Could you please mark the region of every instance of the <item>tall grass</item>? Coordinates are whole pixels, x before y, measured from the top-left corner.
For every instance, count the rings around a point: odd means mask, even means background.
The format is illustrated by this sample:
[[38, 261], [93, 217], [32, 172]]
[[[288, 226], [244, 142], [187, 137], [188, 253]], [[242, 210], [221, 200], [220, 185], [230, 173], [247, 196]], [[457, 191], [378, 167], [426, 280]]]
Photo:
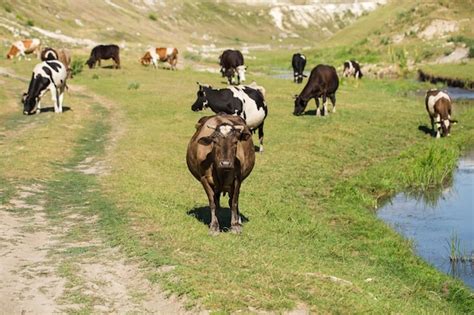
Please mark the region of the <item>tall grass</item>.
[[441, 145], [434, 144], [427, 151], [415, 159], [410, 171], [404, 179], [407, 187], [413, 190], [426, 190], [441, 186], [452, 176], [453, 171], [456, 167], [457, 162], [459, 155], [459, 149], [450, 147], [445, 147]]

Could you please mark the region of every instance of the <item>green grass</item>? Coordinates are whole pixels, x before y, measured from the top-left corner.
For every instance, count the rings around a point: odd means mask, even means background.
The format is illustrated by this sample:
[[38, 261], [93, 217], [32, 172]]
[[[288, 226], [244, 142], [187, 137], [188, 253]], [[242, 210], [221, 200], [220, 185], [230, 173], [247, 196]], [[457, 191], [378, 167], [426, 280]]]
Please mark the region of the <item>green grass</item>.
[[[338, 112], [325, 118], [308, 115], [294, 118], [292, 97], [303, 87], [264, 75], [272, 70], [267, 64], [284, 67], [288, 52], [278, 52], [262, 56], [249, 66], [248, 81], [255, 80], [266, 88], [269, 113], [265, 126], [265, 153], [257, 155], [255, 170], [243, 184], [240, 201], [241, 213], [248, 218], [241, 236], [223, 232], [217, 237], [210, 237], [207, 227], [187, 212], [207, 206], [207, 199], [201, 185], [190, 175], [185, 162], [186, 146], [194, 131], [195, 121], [209, 112], [195, 113], [189, 109], [196, 96], [196, 81], [224, 87], [220, 75], [190, 71], [167, 71], [141, 67], [132, 54], [124, 53], [122, 70], [86, 69], [70, 83], [82, 85], [110, 100], [114, 106], [107, 111], [96, 104], [84, 93], [69, 92], [65, 101], [73, 109], [60, 115], [46, 114], [24, 117], [16, 99], [28, 84], [9, 79], [5, 85], [6, 105], [0, 109], [0, 119], [10, 133], [6, 143], [9, 150], [0, 151], [0, 168], [6, 183], [0, 183], [0, 189], [8, 191], [13, 182], [42, 180], [47, 188], [47, 207], [52, 221], [61, 220], [61, 209], [89, 202], [88, 215], [99, 214], [101, 230], [110, 244], [121, 247], [129, 255], [147, 263], [153, 269], [163, 265], [177, 266], [169, 273], [150, 272], [149, 277], [171, 292], [188, 296], [191, 304], [198, 303], [211, 310], [226, 313], [255, 309], [282, 312], [302, 304], [313, 312], [362, 313], [469, 313], [474, 307], [473, 293], [460, 282], [442, 274], [413, 254], [412, 245], [377, 219], [374, 212], [380, 201], [403, 189], [422, 189], [440, 184], [448, 178], [460, 153], [474, 142], [474, 107], [456, 102], [454, 118], [462, 122], [452, 128], [452, 137], [436, 140], [418, 129], [430, 125], [422, 98], [413, 91], [429, 87], [410, 80], [342, 80], [338, 95]], [[108, 155], [112, 173], [99, 178], [65, 170], [91, 155]], [[110, 152], [104, 152], [112, 126], [108, 120], [112, 111], [120, 112], [122, 118], [118, 123], [126, 130]], [[90, 313], [92, 302], [79, 292], [71, 291], [68, 298], [83, 305], [82, 313]], [[28, 78], [32, 63], [9, 63], [2, 59], [0, 65], [11, 68]], [[72, 286], [77, 281], [73, 264], [65, 263], [61, 270]], [[338, 61], [349, 54], [343, 47], [320, 56]], [[79, 238], [87, 236], [87, 229], [79, 227], [70, 237]], [[350, 281], [353, 285], [344, 285], [330, 280], [331, 276]], [[131, 83], [139, 83], [139, 89], [128, 89]], [[35, 132], [35, 142], [28, 131], [31, 126]], [[315, 110], [313, 101], [306, 110]], [[15, 162], [22, 168], [10, 168]]]
[[[472, 295], [456, 281], [442, 275], [414, 256], [410, 244], [377, 220], [372, 211], [381, 199], [402, 189], [429, 186], [442, 182], [452, 170], [455, 160], [465, 145], [472, 145], [474, 111], [468, 106], [458, 106], [456, 115], [464, 124], [453, 127], [453, 137], [437, 141], [417, 129], [421, 125], [428, 127], [429, 120], [420, 97], [409, 96], [419, 85], [410, 81], [344, 81], [338, 95], [338, 113], [325, 118], [311, 116], [293, 117], [291, 96], [302, 87], [264, 76], [256, 77], [258, 83], [266, 87], [270, 112], [266, 125], [266, 153], [258, 155], [255, 170], [243, 185], [240, 205], [243, 213], [248, 219], [241, 237], [224, 233], [215, 238], [209, 236], [207, 227], [186, 212], [207, 205], [203, 188], [190, 175], [184, 162], [186, 146], [194, 130], [194, 124], [202, 115], [191, 112], [190, 107], [195, 98], [196, 80], [222, 87], [220, 76], [189, 71], [165, 72], [130, 65], [118, 71], [103, 70], [87, 71], [77, 80], [114, 101], [125, 114], [124, 125], [129, 129], [115, 150], [112, 175], [101, 183], [108, 197], [97, 204], [103, 216], [103, 226], [115, 244], [121, 244], [131, 255], [141, 257], [153, 266], [176, 265], [172, 273], [150, 275], [167, 289], [198, 300], [211, 309], [229, 312], [255, 307], [259, 309], [278, 310], [294, 308], [296, 304], [303, 303], [313, 310], [368, 312], [462, 312], [472, 307]], [[353, 282], [351, 287], [341, 286], [315, 274], [331, 275]], [[126, 89], [130, 81], [141, 81], [139, 93]], [[446, 162], [448, 166], [428, 172], [439, 162]], [[448, 285], [450, 293], [443, 296], [442, 287]], [[375, 282], [365, 283], [366, 278], [377, 278]], [[101, 79], [89, 80], [96, 73]], [[179, 98], [175, 92], [179, 84]]]
[[432, 75], [443, 77], [454, 78], [466, 80], [474, 81], [474, 61], [471, 60], [468, 62], [454, 65], [452, 64], [425, 65], [421, 67], [422, 70]]

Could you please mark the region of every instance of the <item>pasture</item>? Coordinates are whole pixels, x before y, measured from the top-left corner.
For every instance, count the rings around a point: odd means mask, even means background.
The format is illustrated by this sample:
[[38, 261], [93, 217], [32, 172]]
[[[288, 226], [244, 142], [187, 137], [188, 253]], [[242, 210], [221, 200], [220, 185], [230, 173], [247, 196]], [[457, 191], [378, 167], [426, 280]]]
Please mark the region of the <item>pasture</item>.
[[[473, 295], [462, 283], [442, 274], [414, 255], [412, 245], [375, 217], [374, 213], [380, 204], [396, 191], [436, 186], [448, 179], [459, 154], [474, 143], [474, 107], [466, 103], [456, 102], [454, 116], [460, 123], [453, 127], [451, 138], [435, 140], [424, 131], [430, 126], [423, 99], [414, 92], [430, 86], [410, 80], [360, 80], [342, 79], [337, 95], [337, 113], [316, 118], [314, 101], [310, 102], [303, 117], [293, 117], [293, 95], [299, 93], [304, 86], [248, 70], [247, 79], [265, 87], [269, 114], [265, 123], [265, 153], [256, 155], [255, 169], [242, 186], [240, 198], [241, 214], [246, 218], [241, 236], [223, 232], [216, 237], [210, 236], [207, 225], [209, 218], [207, 198], [200, 184], [190, 175], [185, 162], [186, 147], [198, 119], [212, 112], [193, 113], [190, 108], [196, 97], [197, 81], [223, 88], [225, 79], [216, 74], [191, 70], [168, 71], [141, 66], [132, 52], [124, 52], [121, 69], [85, 69], [70, 82], [63, 106], [71, 108], [61, 114], [48, 112], [23, 117], [19, 100], [36, 61], [0, 61], [0, 66], [23, 79], [1, 76], [0, 139], [0, 200], [5, 204], [24, 186], [41, 185], [43, 193], [39, 197], [47, 212], [49, 225], [60, 225], [70, 221], [64, 213], [77, 212], [82, 218], [97, 217], [94, 223], [76, 222], [66, 238], [86, 242], [102, 237], [110, 246], [117, 247], [142, 266], [148, 278], [172, 294], [185, 297], [188, 307], [200, 307], [221, 313], [269, 311], [280, 312], [297, 309], [326, 313], [348, 312], [353, 313], [466, 313], [474, 308]], [[72, 267], [79, 255], [96, 255], [92, 247], [75, 247], [76, 254], [59, 253], [63, 260], [59, 268], [69, 284], [65, 300], [82, 305], [77, 312], [90, 313], [96, 302], [80, 289], [80, 276]], [[271, 53], [250, 64], [264, 70], [274, 57]], [[223, 198], [222, 225], [230, 222], [227, 201]], [[50, 107], [49, 93], [45, 97], [43, 107]], [[313, 59], [306, 68], [311, 69], [315, 64]]]

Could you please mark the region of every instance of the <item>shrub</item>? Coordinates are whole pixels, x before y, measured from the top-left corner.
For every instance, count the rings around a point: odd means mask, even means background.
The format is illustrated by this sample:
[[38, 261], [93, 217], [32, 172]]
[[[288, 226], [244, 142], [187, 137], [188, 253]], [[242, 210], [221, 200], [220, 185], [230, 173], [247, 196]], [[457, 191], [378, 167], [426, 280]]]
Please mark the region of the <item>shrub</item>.
[[34, 26], [34, 21], [30, 19], [28, 19], [26, 23], [27, 26], [32, 27]]
[[153, 21], [157, 21], [157, 18], [155, 14], [154, 13], [150, 13], [148, 16], [149, 19]]
[[5, 10], [7, 13], [11, 13], [12, 12], [12, 8], [11, 8], [10, 4], [4, 4], [3, 6]]
[[140, 85], [138, 82], [133, 82], [128, 85], [128, 90], [135, 90], [139, 89]]
[[75, 76], [81, 73], [83, 69], [84, 63], [85, 62], [81, 59], [76, 59], [72, 61], [71, 66], [71, 73], [74, 77]]

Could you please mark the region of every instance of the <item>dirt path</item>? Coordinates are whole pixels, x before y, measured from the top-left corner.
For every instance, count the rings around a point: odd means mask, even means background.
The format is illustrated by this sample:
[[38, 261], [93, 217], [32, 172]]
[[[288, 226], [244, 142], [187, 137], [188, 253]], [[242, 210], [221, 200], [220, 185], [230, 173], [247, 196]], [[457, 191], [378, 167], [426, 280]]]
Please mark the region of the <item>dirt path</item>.
[[[59, 218], [51, 218], [47, 212], [45, 198], [48, 182], [24, 185], [20, 184], [15, 186], [15, 193], [7, 201], [0, 205], [0, 314], [44, 314], [77, 312], [86, 313], [121, 313], [186, 314], [182, 301], [166, 297], [158, 287], [150, 283], [145, 277], [147, 270], [137, 262], [129, 259], [117, 248], [110, 247], [101, 237], [96, 216], [86, 215], [95, 211], [82, 211], [89, 205], [86, 200], [82, 205], [72, 204], [61, 209]], [[125, 131], [124, 125], [118, 122], [121, 114], [117, 111], [109, 110], [109, 116], [111, 128], [105, 149], [105, 156], [89, 156], [72, 168], [63, 171], [79, 173], [83, 176], [106, 176], [109, 169], [108, 161], [118, 140]], [[107, 109], [112, 109], [113, 104], [104, 98], [94, 94], [82, 87], [70, 86], [70, 93], [83, 93]], [[5, 193], [0, 190], [0, 197]]]

